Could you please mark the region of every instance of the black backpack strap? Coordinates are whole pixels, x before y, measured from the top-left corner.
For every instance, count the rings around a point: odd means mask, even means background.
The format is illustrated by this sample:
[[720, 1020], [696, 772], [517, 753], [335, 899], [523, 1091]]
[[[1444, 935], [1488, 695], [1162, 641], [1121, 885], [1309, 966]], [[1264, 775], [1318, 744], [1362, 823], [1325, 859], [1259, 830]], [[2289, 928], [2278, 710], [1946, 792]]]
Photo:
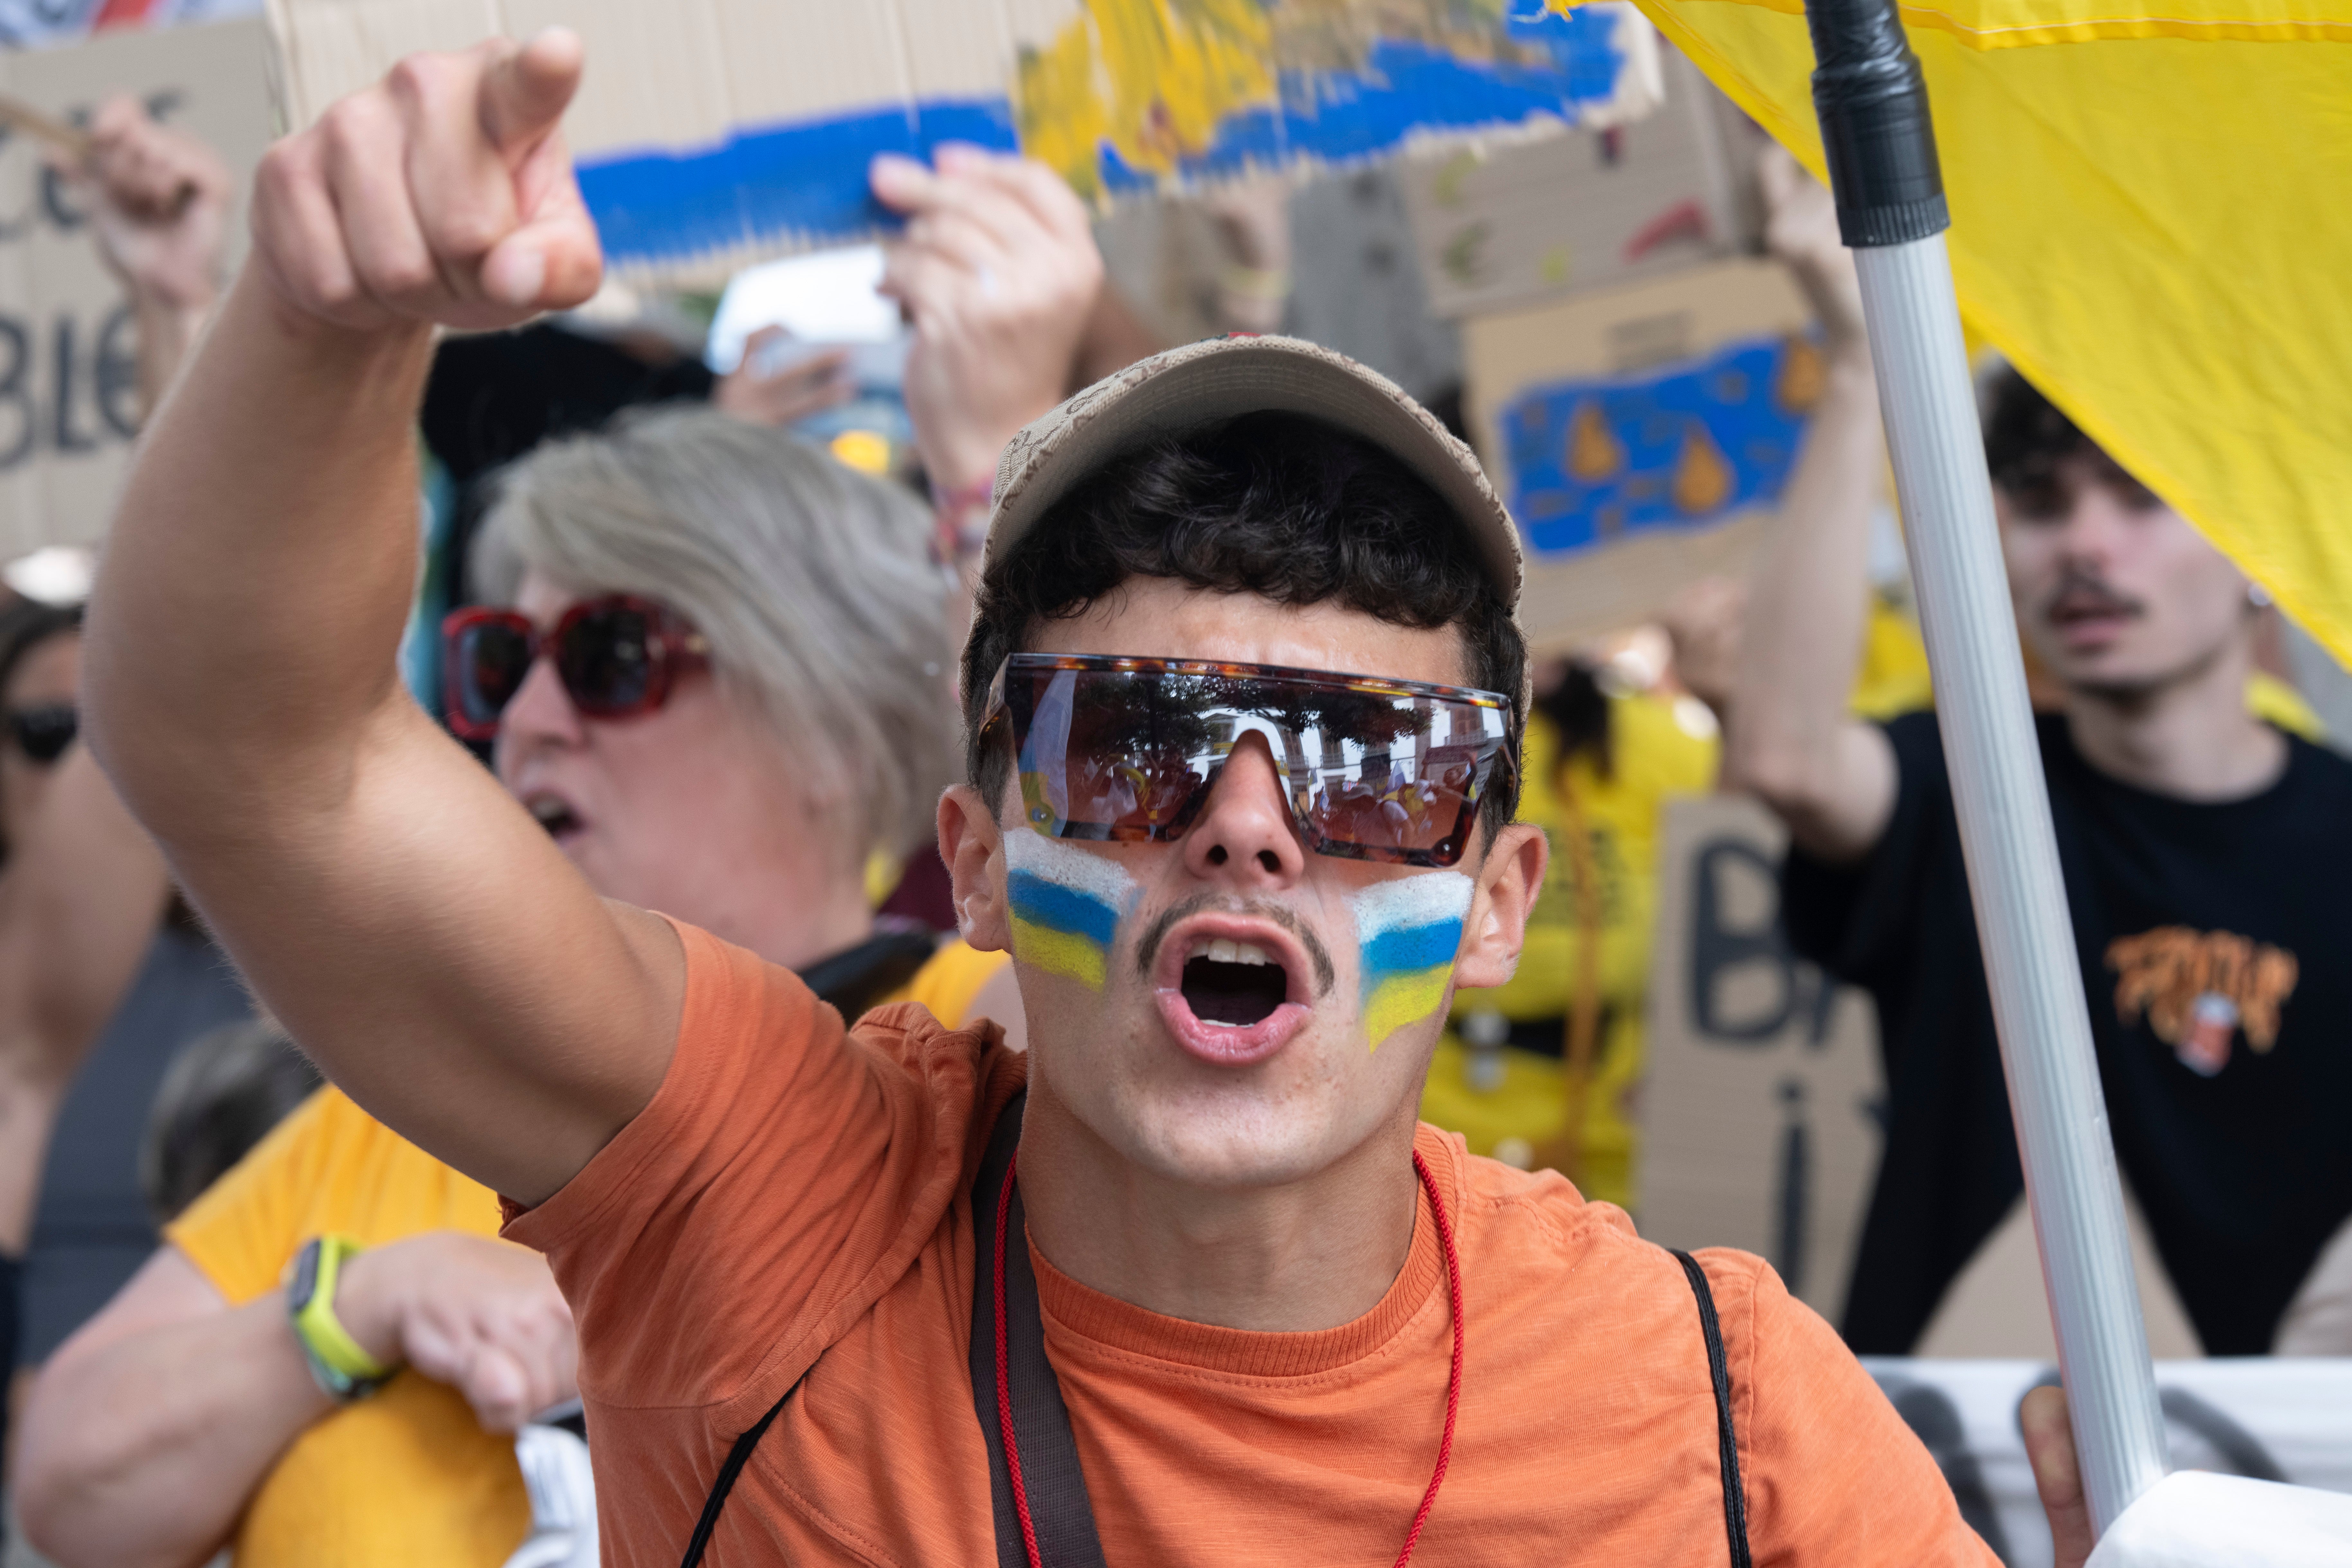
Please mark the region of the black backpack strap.
[[[1055, 1568], [1106, 1568], [1066, 1405], [1045, 1352], [1040, 1303], [1016, 1185], [1006, 1221], [1005, 1270], [1008, 1384], [1027, 1501], [1042, 1562]], [[993, 1249], [999, 1203], [1018, 1145], [1026, 1092], [1012, 1100], [998, 1120], [973, 1189], [975, 1260], [970, 1360], [975, 1412], [987, 1447], [999, 1568], [1028, 1568], [1024, 1542], [1013, 1494], [997, 1399]]]
[[1726, 1527], [1732, 1568], [1751, 1568], [1751, 1556], [1745, 1517], [1744, 1489], [1739, 1468], [1727, 1360], [1711, 1289], [1702, 1268], [1689, 1253], [1676, 1249], [1672, 1254], [1680, 1262], [1696, 1300], [1717, 1410], [1719, 1458]]
[[751, 1427], [740, 1436], [733, 1445], [707, 1499], [682, 1560], [682, 1568], [698, 1568], [730, 1491], [755, 1447], [808, 1374], [805, 1371]]

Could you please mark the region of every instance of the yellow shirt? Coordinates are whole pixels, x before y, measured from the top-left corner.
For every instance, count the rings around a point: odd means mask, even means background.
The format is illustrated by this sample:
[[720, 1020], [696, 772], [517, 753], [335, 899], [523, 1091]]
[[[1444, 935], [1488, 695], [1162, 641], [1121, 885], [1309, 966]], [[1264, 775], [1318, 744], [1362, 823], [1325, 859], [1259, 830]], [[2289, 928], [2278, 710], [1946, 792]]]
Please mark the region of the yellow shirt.
[[[236, 1568], [500, 1568], [529, 1532], [530, 1507], [510, 1436], [485, 1432], [455, 1390], [404, 1371], [376, 1395], [333, 1412], [299, 1436], [257, 1489], [231, 1543]], [[501, 1219], [496, 1195], [393, 1132], [331, 1085], [311, 1097], [164, 1230], [166, 1237], [236, 1307], [277, 1289], [288, 1260], [311, 1237], [334, 1232], [374, 1247], [440, 1228], [495, 1237]], [[951, 1027], [961, 1025], [975, 994], [1010, 959], [949, 942], [895, 999], [921, 1001]]]
[[[232, 1556], [238, 1568], [372, 1568], [424, 1563], [499, 1568], [530, 1531], [530, 1508], [510, 1437], [484, 1431], [459, 1394], [406, 1371], [374, 1396], [339, 1409], [299, 1435], [260, 1484], [237, 1527]], [[440, 1228], [495, 1237], [501, 1219], [496, 1196], [379, 1123], [332, 1086], [315, 1093], [165, 1230], [165, 1237], [236, 1306], [276, 1289], [287, 1261], [311, 1237], [338, 1232], [373, 1247]]]
[[[1571, 760], [1563, 775], [1587, 837], [1597, 901], [1598, 990], [1603, 1008], [1580, 1143], [1579, 1186], [1590, 1197], [1631, 1206], [1634, 1132], [1624, 1102], [1643, 1068], [1643, 1018], [1655, 909], [1655, 863], [1664, 803], [1672, 795], [1705, 793], [1715, 780], [1717, 742], [1701, 727], [1687, 724], [1671, 700], [1643, 695], [1610, 700], [1612, 770], [1604, 777], [1589, 753]], [[1567, 1018], [1572, 1008], [1583, 936], [1574, 829], [1559, 787], [1559, 731], [1538, 714], [1530, 718], [1524, 742], [1520, 819], [1541, 826], [1551, 847], [1550, 861], [1515, 979], [1501, 988], [1457, 993], [1452, 1021], [1489, 1009], [1516, 1021]], [[1564, 1057], [1505, 1049], [1499, 1084], [1475, 1080], [1473, 1055], [1449, 1028], [1433, 1063], [1420, 1109], [1423, 1120], [1464, 1134], [1473, 1153], [1489, 1154], [1504, 1140], [1521, 1140], [1538, 1156], [1563, 1133], [1569, 1099]]]

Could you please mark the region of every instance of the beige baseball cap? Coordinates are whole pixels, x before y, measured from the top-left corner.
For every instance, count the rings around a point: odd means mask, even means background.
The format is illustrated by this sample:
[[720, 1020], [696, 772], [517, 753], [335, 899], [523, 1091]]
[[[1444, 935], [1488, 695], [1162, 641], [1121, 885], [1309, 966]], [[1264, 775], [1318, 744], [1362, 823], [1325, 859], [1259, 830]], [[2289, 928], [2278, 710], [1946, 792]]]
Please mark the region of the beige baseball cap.
[[982, 563], [991, 567], [1053, 504], [1105, 465], [1149, 443], [1255, 412], [1287, 412], [1317, 418], [1374, 444], [1427, 482], [1469, 530], [1501, 599], [1516, 610], [1521, 584], [1521, 559], [1517, 530], [1471, 449], [1393, 383], [1349, 358], [1308, 342], [1286, 337], [1237, 335], [1201, 341], [1149, 357], [1079, 392], [1014, 436], [1001, 457]]

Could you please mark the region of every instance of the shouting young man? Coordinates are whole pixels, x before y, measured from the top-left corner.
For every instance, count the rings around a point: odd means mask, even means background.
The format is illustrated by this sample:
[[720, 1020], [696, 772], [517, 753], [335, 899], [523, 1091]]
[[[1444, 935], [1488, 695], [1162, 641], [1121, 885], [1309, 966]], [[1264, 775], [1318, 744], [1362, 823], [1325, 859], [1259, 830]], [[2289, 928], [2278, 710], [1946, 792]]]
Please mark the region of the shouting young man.
[[[599, 900], [533, 821], [401, 693], [393, 670], [415, 550], [411, 420], [435, 324], [496, 328], [589, 294], [600, 260], [555, 125], [581, 64], [564, 34], [405, 64], [271, 153], [259, 177], [255, 262], [143, 451], [92, 617], [92, 731], [121, 785], [269, 1005], [353, 1097], [422, 1145], [510, 1196], [509, 1236], [545, 1250], [575, 1311], [608, 1560], [903, 1563], [1989, 1563], [1930, 1460], [1828, 1329], [1751, 1257], [1678, 1260], [1559, 1180], [1477, 1161], [1413, 1115], [1451, 989], [1507, 978], [1544, 867], [1540, 836], [1509, 823], [1523, 674], [1512, 531], [1468, 453], [1385, 381], [1311, 346], [1267, 338], [1192, 346], [1122, 372], [1025, 430], [1006, 451], [967, 677], [972, 779], [942, 800], [939, 830], [966, 935], [1015, 954], [1032, 1050], [900, 1006], [847, 1026], [789, 972], [657, 915]], [[949, 200], [915, 220], [920, 242], [1001, 276], [999, 238]]]

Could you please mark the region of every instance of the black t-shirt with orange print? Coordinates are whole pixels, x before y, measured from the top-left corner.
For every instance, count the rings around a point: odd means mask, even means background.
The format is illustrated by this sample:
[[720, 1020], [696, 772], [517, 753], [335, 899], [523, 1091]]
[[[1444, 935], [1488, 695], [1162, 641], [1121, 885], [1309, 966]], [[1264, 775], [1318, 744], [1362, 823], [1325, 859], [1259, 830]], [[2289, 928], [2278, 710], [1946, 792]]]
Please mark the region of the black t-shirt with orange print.
[[[2278, 1321], [2325, 1243], [2352, 1211], [2352, 762], [2291, 736], [2286, 769], [2273, 785], [2242, 801], [2200, 805], [2147, 793], [2099, 773], [2074, 748], [2064, 719], [2045, 715], [2037, 725], [2117, 1155], [2207, 1353], [2267, 1353]], [[1861, 865], [1841, 869], [1792, 852], [1784, 868], [1782, 918], [1797, 950], [1873, 994], [1887, 1079], [1886, 1143], [1842, 1328], [1859, 1353], [1906, 1353], [1926, 1327], [1943, 1293], [2022, 1189], [1941, 740], [1931, 712], [1886, 725], [1899, 765], [1898, 804], [1883, 840]]]

